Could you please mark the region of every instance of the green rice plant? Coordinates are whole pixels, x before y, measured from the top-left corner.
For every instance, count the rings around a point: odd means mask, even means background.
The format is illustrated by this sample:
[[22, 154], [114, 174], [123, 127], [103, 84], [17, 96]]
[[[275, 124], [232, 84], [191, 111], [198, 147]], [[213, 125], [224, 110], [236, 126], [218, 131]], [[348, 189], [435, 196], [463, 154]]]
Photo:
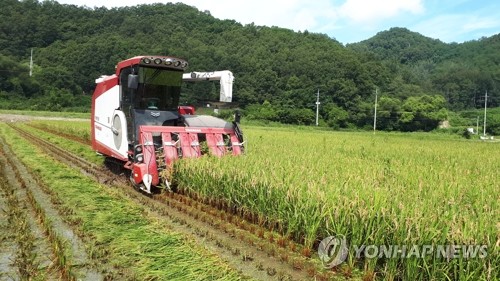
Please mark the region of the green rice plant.
[[56, 136], [52, 133], [46, 131], [44, 128], [49, 128], [53, 131], [65, 132], [69, 134], [73, 134], [78, 137], [79, 136], [77, 132], [82, 132], [81, 136], [85, 130], [89, 131], [88, 126], [83, 126], [86, 122], [56, 121], [44, 121], [39, 123], [35, 121], [29, 124], [35, 124], [35, 128], [27, 124], [22, 124], [16, 125], [31, 132], [36, 132], [37, 136], [61, 146], [90, 161], [96, 164], [103, 164], [103, 158], [90, 149], [88, 145], [82, 145], [82, 143]]
[[57, 120], [36, 120], [28, 122], [32, 126], [43, 130], [47, 130], [65, 135], [73, 136], [89, 143], [90, 143], [91, 139], [89, 127], [90, 127], [90, 121], [79, 121]]

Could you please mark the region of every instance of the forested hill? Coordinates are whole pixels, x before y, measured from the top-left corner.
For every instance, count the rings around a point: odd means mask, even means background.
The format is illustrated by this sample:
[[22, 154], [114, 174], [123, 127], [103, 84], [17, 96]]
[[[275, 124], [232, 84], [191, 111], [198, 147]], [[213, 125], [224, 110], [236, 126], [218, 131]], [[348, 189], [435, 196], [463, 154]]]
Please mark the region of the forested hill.
[[[239, 107], [246, 108], [246, 116], [290, 123], [310, 124], [314, 122], [316, 92], [320, 90], [322, 123], [335, 127], [364, 127], [372, 123], [375, 88], [380, 96], [382, 129], [427, 130], [436, 126], [437, 120], [447, 119], [447, 110], [459, 110], [480, 107], [481, 97], [486, 90], [493, 95], [498, 95], [500, 83], [500, 69], [499, 35], [461, 44], [446, 44], [399, 27], [382, 32], [365, 41], [345, 46], [326, 35], [251, 24], [243, 25], [233, 20], [219, 20], [204, 11], [182, 4], [158, 4], [109, 9], [81, 7], [60, 4], [54, 1], [19, 0], [0, 0], [0, 107], [60, 110], [70, 108], [80, 110], [89, 108], [89, 97], [93, 90], [94, 80], [103, 74], [112, 74], [118, 61], [137, 55], [170, 55], [187, 59], [190, 64], [189, 71], [232, 70], [235, 76], [234, 100]], [[182, 102], [195, 103], [217, 98], [217, 90], [215, 86], [195, 94], [188, 88]], [[32, 48], [34, 61], [33, 75], [29, 77], [29, 61]]]
[[[493, 97], [490, 105], [499, 106], [500, 66], [500, 33], [491, 37], [459, 44], [455, 43], [446, 44], [438, 40], [429, 38], [403, 28], [393, 28], [387, 31], [379, 32], [376, 36], [361, 42], [348, 45], [349, 48], [365, 55], [369, 53], [380, 60], [391, 69], [398, 69], [392, 78], [404, 80], [405, 84], [418, 85], [418, 90], [424, 93], [435, 92], [445, 97], [449, 110], [461, 110], [475, 108], [484, 106], [484, 95], [487, 90]], [[402, 96], [411, 95], [411, 92], [403, 93], [400, 88], [394, 92], [394, 96]]]

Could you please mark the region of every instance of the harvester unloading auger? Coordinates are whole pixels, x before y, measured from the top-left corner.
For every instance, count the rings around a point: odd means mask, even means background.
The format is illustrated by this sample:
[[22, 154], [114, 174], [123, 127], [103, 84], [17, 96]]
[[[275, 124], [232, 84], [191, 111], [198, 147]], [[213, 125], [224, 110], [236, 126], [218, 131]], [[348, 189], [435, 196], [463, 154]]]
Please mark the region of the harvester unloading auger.
[[97, 85], [92, 98], [91, 124], [92, 144], [93, 149], [129, 170], [131, 181], [145, 192], [151, 193], [152, 186], [159, 186], [163, 183], [169, 186], [171, 180], [168, 175], [174, 161], [179, 158], [196, 158], [207, 152], [214, 156], [235, 155], [242, 154], [244, 149], [243, 135], [239, 127], [239, 116], [232, 123], [212, 116], [196, 115], [193, 106], [178, 106], [182, 83], [192, 81], [220, 80], [220, 102], [231, 102], [232, 94], [233, 74], [229, 71], [201, 72], [183, 73], [188, 64], [185, 60], [172, 57], [160, 56], [138, 56], [117, 63], [115, 75], [103, 76], [95, 80]]

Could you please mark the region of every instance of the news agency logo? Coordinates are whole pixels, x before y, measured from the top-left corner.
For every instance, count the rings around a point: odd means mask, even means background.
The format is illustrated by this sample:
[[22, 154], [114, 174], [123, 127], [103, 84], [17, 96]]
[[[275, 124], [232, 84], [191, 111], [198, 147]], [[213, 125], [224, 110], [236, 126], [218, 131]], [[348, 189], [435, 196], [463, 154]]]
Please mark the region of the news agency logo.
[[403, 259], [418, 258], [422, 259], [431, 256], [437, 259], [442, 259], [448, 261], [461, 258], [464, 259], [473, 259], [478, 258], [482, 259], [488, 256], [487, 245], [413, 245], [409, 246], [403, 245], [364, 245], [358, 246], [354, 245], [354, 250], [356, 258], [366, 258], [370, 259], [375, 258], [394, 258]]
[[482, 259], [487, 257], [488, 253], [487, 245], [412, 245], [408, 246], [404, 245], [352, 245], [352, 249], [350, 250], [346, 240], [345, 236], [341, 235], [327, 237], [321, 241], [318, 247], [318, 255], [325, 268], [332, 268], [341, 264], [345, 261], [349, 252], [356, 259], [374, 259], [378, 258], [391, 259], [403, 259], [418, 258], [423, 259], [430, 256], [439, 259], [450, 261], [454, 259], [474, 259], [478, 258]]
[[318, 254], [325, 268], [329, 269], [339, 265], [344, 262], [347, 257], [348, 251], [348, 247], [346, 239], [343, 235], [338, 235], [336, 236], [331, 236], [327, 237], [320, 242], [318, 249]]

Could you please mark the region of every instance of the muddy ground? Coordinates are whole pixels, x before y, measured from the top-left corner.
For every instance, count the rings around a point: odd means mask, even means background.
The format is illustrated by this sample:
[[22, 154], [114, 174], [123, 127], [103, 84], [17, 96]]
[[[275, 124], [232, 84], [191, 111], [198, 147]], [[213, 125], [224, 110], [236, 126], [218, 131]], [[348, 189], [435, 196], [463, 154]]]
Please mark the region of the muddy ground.
[[0, 223], [3, 227], [0, 243], [0, 276], [2, 280], [56, 280], [65, 279], [92, 280], [102, 280], [101, 270], [93, 267], [92, 262], [86, 253], [83, 241], [75, 234], [73, 230], [64, 220], [55, 206], [51, 201], [50, 197], [21, 162], [19, 162], [4, 141], [0, 137], [0, 155], [2, 188], [0, 198], [2, 209], [0, 216]]

